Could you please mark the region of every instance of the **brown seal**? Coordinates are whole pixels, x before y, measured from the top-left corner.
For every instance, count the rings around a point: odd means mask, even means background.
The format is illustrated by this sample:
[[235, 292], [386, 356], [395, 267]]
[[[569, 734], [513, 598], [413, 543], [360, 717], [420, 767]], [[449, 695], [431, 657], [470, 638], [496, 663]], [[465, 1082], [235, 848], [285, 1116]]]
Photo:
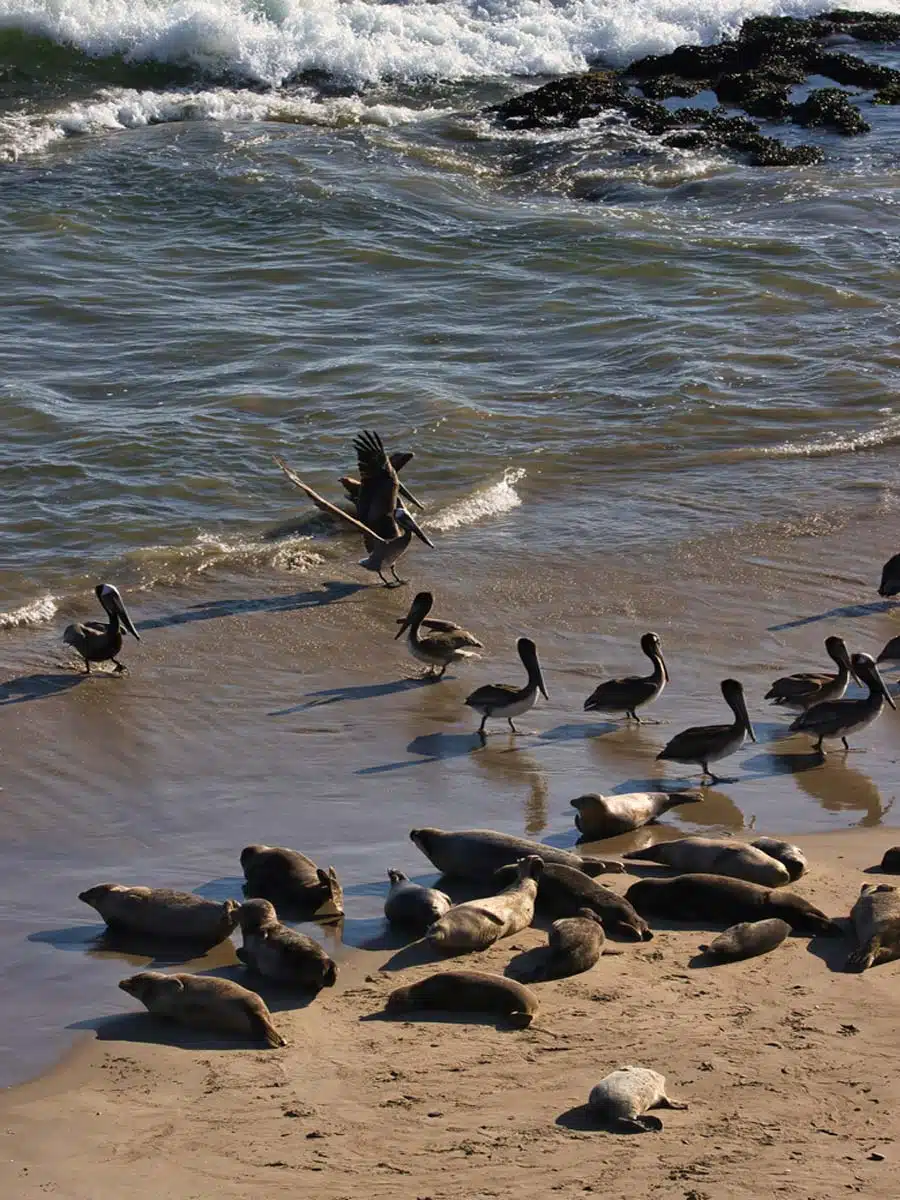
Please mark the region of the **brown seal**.
[[263, 898], [246, 901], [240, 908], [238, 915], [244, 945], [236, 952], [238, 957], [249, 969], [275, 981], [318, 993], [322, 988], [334, 986], [337, 976], [337, 966], [320, 944], [313, 939], [293, 930], [279, 921], [274, 906]]
[[466, 902], [451, 908], [427, 930], [426, 936], [432, 946], [444, 952], [454, 953], [484, 950], [498, 940], [516, 933], [530, 925], [534, 916], [534, 906], [537, 893], [537, 879], [543, 866], [542, 860], [536, 856], [530, 856], [519, 861], [516, 882], [499, 894]]
[[585, 856], [523, 838], [490, 830], [477, 829], [449, 831], [427, 827], [410, 830], [410, 838], [442, 874], [488, 883], [492, 881], [494, 872], [529, 855], [539, 856], [545, 863], [561, 863], [581, 870], [592, 877], [602, 873], [622, 873], [624, 869], [622, 862]]
[[687, 1104], [671, 1100], [666, 1094], [664, 1076], [648, 1068], [627, 1066], [604, 1077], [590, 1092], [589, 1107], [603, 1120], [619, 1131], [646, 1132], [663, 1128], [659, 1118], [644, 1116], [649, 1110], [654, 1108], [687, 1109]]
[[343, 892], [335, 871], [331, 866], [325, 871], [300, 852], [287, 848], [254, 844], [246, 847], [241, 851], [240, 860], [246, 879], [246, 891], [249, 896], [264, 898], [276, 905], [284, 905], [323, 915], [343, 915]]
[[713, 874], [741, 879], [771, 887], [776, 887], [790, 882], [790, 874], [785, 866], [762, 850], [748, 844], [730, 840], [699, 837], [689, 837], [663, 842], [622, 855], [626, 860], [645, 860], [668, 865], [680, 872]]
[[449, 971], [438, 973], [416, 983], [395, 990], [387, 997], [386, 1012], [397, 1015], [415, 1010], [441, 1010], [459, 1012], [485, 1012], [505, 1014], [514, 1027], [523, 1028], [529, 1026], [539, 1010], [539, 1001], [535, 994], [520, 983], [499, 975], [469, 971]]
[[851, 912], [851, 917], [859, 947], [847, 957], [845, 970], [860, 972], [872, 966], [890, 962], [900, 958], [900, 890], [890, 884], [864, 884]]
[[111, 929], [158, 938], [172, 938], [214, 945], [226, 939], [236, 927], [239, 904], [231, 899], [220, 903], [189, 893], [164, 888], [134, 887], [104, 882], [79, 893], [79, 899], [95, 909]]
[[149, 1012], [191, 1027], [208, 1031], [232, 1033], [274, 1048], [288, 1044], [274, 1027], [269, 1010], [259, 995], [228, 979], [180, 973], [172, 975], [148, 970], [119, 981], [119, 988], [143, 1003]]
[[527, 978], [526, 982], [537, 982], [567, 977], [585, 972], [596, 964], [603, 952], [605, 938], [602, 922], [595, 912], [585, 907], [574, 917], [561, 919], [554, 922], [549, 933], [547, 955]]
[[795, 881], [804, 875], [808, 869], [808, 860], [800, 847], [782, 840], [766, 837], [761, 837], [753, 840], [749, 844], [781, 862], [788, 872], [791, 882]]
[[740, 923], [732, 926], [719, 935], [708, 945], [701, 945], [699, 949], [711, 958], [721, 961], [737, 961], [765, 954], [779, 946], [791, 933], [791, 927], [787, 922], [779, 918], [770, 918], [765, 920]]
[[[538, 906], [555, 917], [569, 917], [577, 915], [583, 908], [589, 908], [601, 918], [605, 931], [610, 935], [635, 940], [651, 940], [653, 936], [647, 923], [625, 898], [588, 876], [580, 870], [563, 863], [546, 863], [538, 879]], [[493, 875], [496, 886], [505, 887], [516, 878], [516, 867], [503, 867]]]

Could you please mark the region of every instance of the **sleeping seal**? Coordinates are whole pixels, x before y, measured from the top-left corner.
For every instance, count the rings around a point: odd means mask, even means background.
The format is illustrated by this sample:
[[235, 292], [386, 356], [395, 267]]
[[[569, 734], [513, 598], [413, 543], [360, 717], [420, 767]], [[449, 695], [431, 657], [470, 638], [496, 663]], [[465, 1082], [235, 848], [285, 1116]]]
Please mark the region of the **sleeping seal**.
[[391, 869], [388, 873], [391, 885], [384, 907], [385, 915], [390, 924], [412, 929], [422, 933], [452, 907], [452, 902], [446, 893], [411, 882], [402, 871]]
[[274, 1048], [288, 1044], [274, 1027], [269, 1010], [259, 995], [228, 979], [188, 974], [168, 974], [148, 970], [122, 980], [118, 984], [119, 988], [140, 1001], [153, 1014], [169, 1018], [181, 1024], [208, 1031], [232, 1033]]
[[847, 971], [861, 972], [872, 966], [890, 962], [900, 958], [900, 890], [889, 884], [864, 884], [851, 912], [851, 918], [859, 947], [848, 956], [845, 965]]
[[238, 958], [248, 969], [277, 982], [291, 985], [318, 993], [322, 988], [334, 986], [337, 976], [337, 966], [322, 947], [313, 939], [293, 930], [279, 921], [274, 907], [268, 900], [254, 899], [241, 905], [238, 915], [244, 945], [236, 951]]
[[214, 945], [226, 939], [237, 925], [239, 904], [231, 899], [220, 903], [192, 894], [165, 888], [131, 887], [113, 883], [102, 883], [79, 893], [79, 899], [95, 909], [111, 929], [158, 938], [172, 938]]
[[430, 944], [441, 951], [453, 953], [483, 950], [502, 938], [516, 933], [530, 925], [533, 919], [538, 877], [544, 863], [536, 856], [529, 856], [518, 863], [517, 881], [498, 895], [472, 900], [450, 908], [442, 917], [428, 928], [426, 935]]
[[804, 898], [792, 892], [772, 889], [747, 881], [709, 874], [687, 874], [668, 879], [642, 879], [628, 889], [626, 896], [640, 913], [675, 920], [734, 924], [745, 921], [757, 921], [768, 918], [779, 918], [785, 921], [794, 932], [813, 935], [842, 936], [842, 928]]
[[[538, 879], [538, 906], [556, 917], [576, 916], [581, 909], [589, 908], [599, 916], [607, 933], [632, 940], [651, 940], [653, 935], [646, 922], [626, 899], [574, 868], [560, 863], [546, 863]], [[516, 879], [516, 868], [508, 865], [494, 874], [494, 884], [499, 888], [507, 886]]]
[[523, 1028], [529, 1026], [539, 1010], [539, 1002], [536, 995], [520, 983], [498, 975], [468, 971], [449, 971], [438, 973], [418, 982], [392, 991], [387, 1000], [386, 1011], [391, 1014], [401, 1014], [416, 1010], [441, 1010], [463, 1012], [484, 1012], [505, 1014], [514, 1027]]
[[797, 846], [787, 842], [767, 837], [763, 837], [752, 840], [749, 844], [767, 854], [784, 865], [789, 874], [791, 881], [795, 881], [804, 875], [808, 869], [808, 861], [802, 850]]
[[525, 856], [537, 855], [546, 863], [560, 863], [581, 870], [590, 876], [613, 872], [621, 872], [625, 870], [621, 862], [587, 857], [519, 837], [488, 830], [463, 830], [454, 832], [431, 828], [411, 829], [410, 838], [442, 874], [491, 883], [494, 872], [504, 866], [516, 863]]
[[710, 957], [719, 961], [736, 961], [762, 955], [776, 948], [791, 934], [791, 926], [785, 921], [778, 918], [770, 918], [765, 920], [741, 923], [732, 926], [719, 935], [708, 945], [701, 945], [699, 949]]
[[329, 867], [327, 872], [301, 853], [292, 849], [255, 844], [244, 847], [239, 859], [246, 879], [246, 895], [266, 899], [275, 904], [294, 907], [312, 914], [343, 915], [343, 893], [334, 868]]
[[549, 933], [547, 954], [530, 975], [524, 978], [526, 982], [536, 982], [568, 977], [585, 972], [595, 965], [603, 953], [604, 933], [602, 922], [595, 912], [585, 907], [574, 917], [561, 919], [554, 922]]
[[607, 1075], [591, 1090], [588, 1103], [591, 1109], [606, 1122], [619, 1131], [631, 1131], [644, 1132], [662, 1129], [662, 1123], [658, 1118], [643, 1115], [653, 1108], [687, 1109], [687, 1104], [671, 1100], [666, 1094], [664, 1076], [650, 1069], [633, 1066], [626, 1066]]
[[571, 800], [571, 806], [576, 809], [575, 824], [582, 835], [582, 841], [592, 841], [608, 838], [635, 830], [653, 821], [673, 807], [702, 800], [702, 794], [696, 790], [677, 793], [661, 792], [639, 792], [616, 795], [586, 794]]
[[661, 863], [685, 873], [715, 874], [744, 880], [770, 887], [778, 887], [791, 881], [786, 867], [763, 851], [747, 844], [728, 840], [699, 837], [689, 837], [660, 843], [622, 855], [627, 860], [643, 860]]

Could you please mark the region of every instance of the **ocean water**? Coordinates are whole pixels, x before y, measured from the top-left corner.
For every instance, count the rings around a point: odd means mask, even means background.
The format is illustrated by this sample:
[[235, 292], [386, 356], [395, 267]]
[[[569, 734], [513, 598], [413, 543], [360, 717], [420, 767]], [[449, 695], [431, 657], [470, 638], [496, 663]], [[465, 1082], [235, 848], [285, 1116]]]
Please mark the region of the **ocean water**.
[[[291, 844], [339, 868], [351, 900], [343, 943], [357, 946], [376, 933], [387, 866], [427, 871], [406, 838], [411, 824], [501, 827], [572, 843], [571, 795], [676, 780], [654, 756], [674, 728], [720, 715], [719, 679], [736, 673], [746, 685], [761, 744], [734, 760], [739, 781], [668, 821], [680, 828], [805, 830], [891, 822], [899, 721], [889, 712], [862, 739], [869, 753], [818, 765], [761, 698], [773, 675], [823, 664], [822, 638], [835, 631], [870, 652], [900, 631], [898, 610], [875, 594], [882, 562], [900, 549], [897, 112], [861, 101], [873, 132], [857, 139], [803, 130], [827, 155], [818, 167], [758, 170], [721, 155], [673, 150], [606, 117], [543, 133], [498, 130], [484, 107], [560, 74], [720, 37], [758, 13], [812, 14], [824, 5], [728, 1], [397, 3], [209, 0], [0, 0], [0, 484], [0, 879], [0, 954], [15, 970], [6, 1008], [26, 1033], [0, 1052], [0, 1083], [47, 1066], [77, 1031], [117, 1009], [122, 958], [95, 946], [96, 923], [74, 895], [102, 877], [236, 893], [238, 851], [248, 840]], [[312, 486], [336, 500], [361, 427], [416, 455], [405, 473], [436, 551], [415, 545], [401, 566], [412, 587], [387, 593], [356, 566], [360, 549], [295, 492], [271, 460], [281, 454]], [[433, 689], [416, 685], [394, 622], [419, 586], [487, 641], [486, 660]], [[551, 691], [521, 744], [501, 737], [480, 752], [462, 699], [479, 681], [517, 677], [516, 635], [536, 637]], [[659, 711], [673, 729], [618, 730], [583, 716], [582, 701], [603, 674], [641, 669], [638, 637], [658, 629], [674, 676]], [[128, 677], [83, 680], [59, 640], [68, 620], [100, 616], [91, 589], [102, 578], [119, 585], [143, 638], [127, 647]], [[898, 47], [863, 47], [865, 58], [900, 66]]]

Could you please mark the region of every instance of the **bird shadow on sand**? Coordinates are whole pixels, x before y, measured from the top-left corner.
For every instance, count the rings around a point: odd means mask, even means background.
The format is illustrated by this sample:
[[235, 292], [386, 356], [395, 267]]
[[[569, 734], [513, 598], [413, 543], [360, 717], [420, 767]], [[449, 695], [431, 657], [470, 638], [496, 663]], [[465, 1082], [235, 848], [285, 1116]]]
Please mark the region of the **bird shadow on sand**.
[[82, 1020], [69, 1025], [68, 1029], [94, 1032], [98, 1041], [122, 1041], [169, 1046], [190, 1051], [231, 1050], [243, 1048], [264, 1049], [260, 1042], [238, 1037], [219, 1035], [201, 1030], [194, 1030], [160, 1018], [146, 1012], [135, 1012]]
[[0, 684], [0, 706], [14, 704], [43, 699], [66, 692], [82, 683], [88, 677], [83, 671], [79, 673], [38, 673], [9, 679]]
[[434, 734], [420, 735], [413, 739], [407, 746], [407, 751], [419, 757], [358, 769], [355, 774], [363, 776], [384, 774], [457, 757], [467, 756], [485, 749], [484, 744], [477, 733], [456, 734], [439, 732]]
[[882, 601], [840, 606], [820, 613], [798, 618], [794, 620], [767, 627], [769, 632], [778, 632], [826, 620], [852, 619], [887, 613], [900, 606], [900, 602], [888, 599]]
[[255, 613], [284, 613], [322, 606], [341, 601], [368, 586], [364, 584], [341, 581], [326, 581], [319, 589], [279, 596], [228, 599], [202, 602], [180, 612], [172, 613], [165, 616], [136, 623], [139, 631], [158, 629], [201, 621], [205, 621]]
[[268, 712], [268, 716], [284, 716], [342, 702], [374, 699], [385, 696], [415, 689], [429, 685], [431, 681], [421, 677], [403, 677], [399, 679], [378, 684], [360, 685], [352, 685], [309, 693], [307, 701], [287, 708]]
[[821, 766], [825, 760], [816, 751], [791, 754], [763, 752], [752, 756], [741, 764], [742, 771], [758, 778], [785, 775], [795, 775]]
[[576, 741], [598, 737], [629, 727], [609, 720], [601, 722], [574, 722], [564, 723], [544, 731], [538, 735], [540, 740], [553, 742]]

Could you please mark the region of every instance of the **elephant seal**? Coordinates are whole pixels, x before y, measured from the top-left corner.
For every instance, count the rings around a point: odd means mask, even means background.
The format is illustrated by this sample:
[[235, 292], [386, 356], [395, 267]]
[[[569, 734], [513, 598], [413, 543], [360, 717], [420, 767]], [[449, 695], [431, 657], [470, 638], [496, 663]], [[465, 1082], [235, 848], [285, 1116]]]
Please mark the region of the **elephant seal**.
[[442, 916], [452, 907], [452, 900], [443, 892], [411, 882], [403, 871], [392, 869], [387, 872], [391, 885], [384, 907], [385, 915], [390, 924], [413, 929], [421, 933]]
[[859, 947], [849, 955], [845, 964], [845, 970], [856, 972], [900, 958], [900, 890], [890, 884], [864, 884], [851, 912], [851, 918]]
[[791, 934], [791, 927], [787, 922], [779, 918], [771, 918], [760, 921], [744, 922], [731, 926], [718, 936], [708, 945], [701, 945], [699, 949], [711, 958], [721, 961], [736, 961], [762, 955], [778, 947]]
[[900, 846], [888, 848], [884, 855], [879, 868], [882, 872], [889, 873], [900, 873]]
[[450, 971], [438, 973], [418, 982], [392, 991], [387, 1000], [386, 1011], [391, 1014], [399, 1014], [417, 1010], [434, 1010], [500, 1013], [507, 1016], [514, 1027], [523, 1028], [529, 1026], [539, 1010], [539, 1002], [536, 995], [520, 983], [499, 975], [469, 971]]
[[79, 893], [79, 899], [95, 909], [111, 929], [158, 938], [171, 938], [213, 945], [225, 940], [237, 926], [240, 905], [231, 899], [220, 903], [189, 893], [164, 888], [134, 887], [104, 882]]
[[153, 1014], [169, 1018], [181, 1024], [209, 1031], [233, 1033], [274, 1048], [288, 1044], [275, 1028], [269, 1010], [259, 995], [228, 979], [188, 974], [168, 974], [149, 970], [119, 981], [118, 987], [141, 1002]]
[[575, 916], [554, 921], [549, 933], [547, 955], [524, 981], [535, 982], [563, 978], [582, 973], [593, 967], [602, 955], [605, 939], [602, 921], [593, 910], [584, 908]]
[[786, 867], [763, 851], [746, 844], [723, 839], [690, 837], [660, 843], [627, 853], [623, 857], [629, 860], [643, 860], [661, 863], [685, 873], [715, 874], [744, 880], [770, 887], [778, 887], [791, 881]]
[[313, 939], [293, 930], [279, 921], [274, 906], [265, 899], [253, 899], [241, 905], [238, 915], [244, 945], [236, 951], [238, 959], [249, 969], [276, 982], [291, 985], [318, 993], [322, 988], [334, 986], [337, 976], [337, 966], [320, 944]]
[[571, 800], [571, 806], [576, 809], [575, 826], [581, 832], [583, 841], [594, 841], [633, 831], [657, 819], [661, 814], [678, 805], [700, 801], [703, 797], [699, 791], [688, 791], [673, 793], [661, 792], [639, 792], [617, 795], [586, 794]]
[[246, 891], [249, 896], [264, 898], [275, 904], [292, 906], [310, 913], [321, 913], [325, 915], [343, 915], [343, 892], [334, 868], [330, 866], [327, 872], [301, 853], [292, 849], [262, 845], [250, 845], [241, 850], [240, 861], [246, 880]]
[[590, 1108], [616, 1130], [644, 1132], [662, 1129], [662, 1122], [657, 1118], [644, 1115], [652, 1108], [688, 1109], [688, 1104], [671, 1100], [666, 1094], [664, 1076], [650, 1069], [633, 1066], [626, 1066], [607, 1075], [591, 1090], [588, 1103]]
[[626, 897], [642, 915], [656, 915], [670, 920], [723, 922], [729, 925], [741, 922], [777, 918], [784, 920], [794, 932], [813, 935], [842, 936], [842, 928], [804, 898], [792, 892], [767, 888], [753, 882], [703, 873], [682, 875], [669, 879], [642, 879], [628, 889]]
[[450, 908], [442, 917], [428, 928], [425, 936], [433, 947], [446, 953], [471, 952], [485, 949], [501, 938], [514, 934], [530, 925], [534, 916], [534, 907], [537, 894], [537, 880], [543, 866], [542, 859], [532, 855], [519, 861], [516, 881], [498, 895], [472, 900]]
[[[584, 908], [590, 909], [600, 917], [607, 933], [632, 940], [651, 940], [653, 935], [646, 922], [626, 899], [573, 867], [558, 863], [546, 863], [538, 879], [538, 906], [556, 917], [569, 917], [577, 915]], [[505, 887], [516, 879], [516, 868], [508, 865], [495, 873], [494, 882], [497, 887]]]
[[763, 837], [752, 840], [749, 844], [781, 862], [788, 872], [791, 882], [795, 881], [802, 877], [808, 870], [808, 861], [801, 848], [791, 843], [768, 837]]
[[412, 829], [409, 837], [442, 874], [487, 883], [491, 882], [494, 872], [529, 855], [539, 856], [545, 863], [560, 863], [580, 870], [592, 877], [604, 873], [620, 873], [624, 871], [622, 862], [582, 856], [523, 838], [494, 831], [477, 829], [452, 832], [433, 828]]

